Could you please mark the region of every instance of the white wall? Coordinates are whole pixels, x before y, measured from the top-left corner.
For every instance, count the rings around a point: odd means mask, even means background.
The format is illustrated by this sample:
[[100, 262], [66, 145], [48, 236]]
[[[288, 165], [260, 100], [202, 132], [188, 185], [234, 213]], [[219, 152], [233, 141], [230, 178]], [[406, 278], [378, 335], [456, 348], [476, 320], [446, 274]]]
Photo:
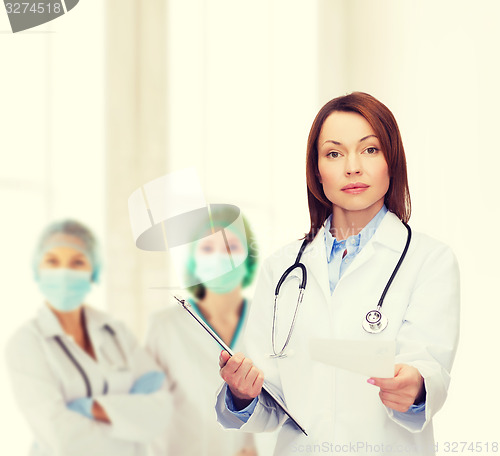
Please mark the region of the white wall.
[[185, 2], [181, 0], [170, 0], [168, 11], [168, 59], [169, 91], [167, 100], [169, 141], [168, 145], [169, 167], [173, 170], [189, 166], [197, 167], [209, 202], [236, 203], [249, 218], [252, 225], [258, 233], [264, 255], [276, 248], [279, 243], [300, 237], [308, 229], [308, 217], [305, 193], [305, 178], [302, 167], [308, 131], [318, 106], [318, 38], [317, 34], [318, 6], [312, 2], [259, 0], [250, 4], [228, 0]]
[[347, 53], [349, 57], [346, 91], [359, 90], [371, 93], [385, 103], [394, 113], [400, 126], [407, 156], [413, 212], [410, 222], [415, 229], [426, 232], [452, 245], [460, 263], [462, 287], [461, 340], [453, 372], [448, 401], [435, 420], [436, 441], [482, 441], [498, 439], [498, 419], [495, 412], [500, 406], [499, 396], [495, 393], [500, 369], [492, 359], [499, 345], [496, 323], [500, 316], [500, 304], [495, 286], [499, 269], [496, 263], [500, 250], [494, 234], [500, 215], [497, 199], [500, 150], [496, 137], [500, 120], [498, 109], [500, 101], [498, 49], [500, 45], [500, 33], [496, 23], [500, 13], [500, 3], [493, 1], [376, 1], [350, 0], [347, 4]]
[[[3, 316], [0, 320], [0, 350], [1, 354], [0, 387], [2, 404], [0, 454], [26, 455], [31, 439], [31, 434], [13, 399], [4, 363], [4, 347], [11, 334], [25, 321], [33, 316], [42, 299], [33, 281], [30, 266], [35, 240], [46, 223], [56, 218], [75, 217], [89, 225], [102, 240], [105, 231], [103, 198], [104, 184], [103, 65], [103, 7], [98, 0], [87, 0], [79, 3], [75, 9], [53, 22], [28, 31], [12, 34], [6, 13], [0, 12], [0, 54], [2, 59], [0, 77], [0, 122], [1, 126], [0, 145], [0, 201], [2, 212], [0, 231], [0, 281], [3, 298]], [[103, 307], [104, 286], [100, 285], [88, 298], [96, 307]]]

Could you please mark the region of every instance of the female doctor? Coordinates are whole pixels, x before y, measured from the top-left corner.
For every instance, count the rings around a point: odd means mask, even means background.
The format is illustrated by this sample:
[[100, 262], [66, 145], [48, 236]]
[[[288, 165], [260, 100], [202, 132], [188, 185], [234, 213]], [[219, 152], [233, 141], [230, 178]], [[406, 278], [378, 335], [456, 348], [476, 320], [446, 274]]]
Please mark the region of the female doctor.
[[[281, 249], [265, 262], [262, 268], [247, 326], [246, 340], [247, 354], [238, 353], [231, 357], [223, 351], [220, 357], [220, 373], [225, 382], [218, 395], [216, 409], [220, 423], [227, 428], [259, 433], [281, 427], [275, 451], [277, 455], [305, 452], [356, 454], [435, 454], [432, 418], [445, 401], [459, 334], [459, 274], [456, 259], [448, 246], [422, 233], [410, 234], [405, 225], [410, 216], [410, 204], [404, 151], [397, 123], [387, 107], [368, 94], [356, 92], [330, 101], [320, 110], [313, 123], [308, 140], [306, 170], [311, 227], [306, 236], [307, 244], [300, 260], [307, 270], [307, 284], [296, 322], [291, 324], [302, 274], [298, 267], [290, 274], [281, 287], [275, 315], [273, 311], [275, 288], [283, 272], [295, 262], [302, 240]], [[372, 378], [311, 360], [309, 341], [313, 338], [370, 341], [396, 341], [394, 378]], [[388, 324], [366, 326], [365, 316], [375, 308], [396, 265], [405, 256], [380, 308]], [[289, 410], [305, 429], [309, 436], [301, 432], [281, 409], [261, 391], [264, 378], [278, 391]]]
[[30, 454], [41, 456], [65, 456], [102, 455], [139, 456], [147, 454], [147, 443], [164, 430], [167, 423], [169, 401], [165, 392], [159, 391], [164, 381], [164, 375], [145, 351], [138, 346], [134, 338], [124, 325], [102, 312], [82, 303], [93, 282], [98, 280], [101, 266], [95, 236], [79, 222], [66, 220], [51, 224], [41, 236], [34, 258], [34, 274], [45, 300], [37, 315], [18, 330], [9, 341], [6, 354], [14, 393], [35, 437]]

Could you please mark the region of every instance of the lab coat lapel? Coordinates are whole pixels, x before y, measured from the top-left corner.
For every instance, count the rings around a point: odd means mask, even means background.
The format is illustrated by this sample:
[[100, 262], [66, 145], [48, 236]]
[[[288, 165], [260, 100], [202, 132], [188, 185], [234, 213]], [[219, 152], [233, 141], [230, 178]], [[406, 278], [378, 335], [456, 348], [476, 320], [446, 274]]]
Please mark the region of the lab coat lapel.
[[44, 336], [48, 338], [56, 336], [60, 336], [65, 334], [57, 318], [53, 312], [49, 308], [45, 303], [38, 311], [36, 321], [40, 331]]
[[114, 336], [106, 330], [106, 326], [109, 326], [114, 333], [114, 331], [111, 320], [108, 319], [106, 314], [103, 313], [96, 309], [89, 306], [84, 306], [85, 315], [87, 330], [96, 356], [101, 362], [105, 360], [107, 363], [113, 367], [120, 367], [124, 362], [117, 352], [117, 344], [116, 335]]
[[362, 265], [369, 261], [374, 254], [375, 250], [372, 242], [374, 238], [372, 238], [356, 256], [351, 264], [343, 274], [340, 280], [341, 280], [351, 274]]
[[[304, 251], [302, 261], [306, 266], [308, 273], [308, 280], [312, 279], [316, 281], [320, 289], [327, 302], [330, 298], [331, 295], [330, 290], [328, 270], [328, 264], [326, 256], [326, 249], [324, 241], [324, 226], [318, 232], [314, 239]], [[307, 285], [306, 289], [305, 293], [307, 293]]]
[[382, 221], [378, 229], [372, 238], [375, 245], [380, 244], [393, 250], [400, 253], [402, 252], [406, 243], [408, 232], [401, 220], [392, 212], [388, 212]]
[[364, 264], [371, 259], [375, 252], [377, 247], [381, 245], [389, 248], [398, 252], [402, 252], [405, 244], [407, 231], [403, 224], [395, 214], [391, 212], [387, 212], [376, 231], [368, 242], [356, 256], [351, 264], [342, 276], [341, 280], [353, 273]]

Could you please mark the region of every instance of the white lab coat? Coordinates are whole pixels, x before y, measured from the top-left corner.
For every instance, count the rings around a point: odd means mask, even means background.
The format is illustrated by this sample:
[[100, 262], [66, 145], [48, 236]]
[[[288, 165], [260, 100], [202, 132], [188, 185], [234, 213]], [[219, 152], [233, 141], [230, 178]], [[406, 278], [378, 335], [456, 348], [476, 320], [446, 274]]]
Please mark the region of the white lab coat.
[[[254, 412], [245, 424], [226, 409], [224, 400], [227, 385], [223, 385], [218, 395], [216, 406], [219, 421], [227, 428], [236, 428], [250, 432], [268, 431], [282, 425], [275, 451], [276, 455], [313, 452], [352, 454], [405, 454], [434, 455], [434, 441], [431, 418], [444, 404], [459, 336], [459, 274], [456, 259], [448, 246], [423, 234], [414, 233], [407, 255], [385, 299], [382, 309], [389, 321], [388, 327], [380, 334], [367, 334], [361, 326], [366, 313], [375, 307], [405, 245], [407, 230], [393, 213], [388, 212], [373, 236], [348, 267], [331, 295], [329, 285], [323, 228], [304, 252], [302, 260], [308, 270], [308, 283], [288, 351], [292, 355], [282, 359], [270, 359], [274, 292], [276, 284], [284, 270], [293, 263], [300, 245], [298, 241], [280, 250], [264, 263], [259, 279], [246, 331], [248, 355], [264, 372], [267, 380], [280, 391], [289, 409], [310, 435], [302, 434], [283, 413], [261, 394]], [[312, 338], [326, 338], [349, 340], [396, 340], [396, 363], [405, 363], [416, 367], [424, 378], [427, 395], [425, 411], [416, 414], [396, 412], [384, 406], [379, 397], [379, 388], [367, 383], [367, 377], [311, 360], [308, 350], [308, 341]], [[283, 286], [278, 316], [277, 351], [281, 348], [288, 331], [296, 302], [298, 277]]]
[[[151, 394], [128, 394], [133, 382], [144, 373], [159, 369], [147, 352], [138, 346], [134, 337], [123, 325], [106, 314], [90, 307], [84, 306], [88, 332], [97, 360], [91, 359], [62, 329], [56, 317], [45, 304], [39, 311], [36, 317], [20, 328], [9, 341], [6, 351], [8, 367], [16, 399], [34, 434], [35, 440], [30, 455], [35, 456], [113, 456], [143, 456], [148, 454], [147, 444], [167, 426], [169, 400], [166, 393], [162, 391]], [[92, 390], [92, 396], [103, 406], [112, 424], [92, 420], [67, 408], [66, 403], [87, 395], [83, 377], [53, 337], [58, 335], [87, 374]], [[107, 324], [116, 333], [113, 337], [103, 326]], [[105, 382], [109, 384], [107, 394], [103, 394]]]
[[[147, 349], [166, 373], [174, 407], [172, 419], [165, 433], [153, 443], [154, 456], [213, 456], [233, 456], [245, 447], [254, 448], [253, 435], [242, 432], [228, 432], [219, 425], [213, 406], [216, 393], [223, 382], [219, 374], [218, 360], [221, 349], [217, 342], [179, 305], [175, 305], [152, 315], [146, 343]], [[236, 338], [233, 350], [238, 351], [244, 350], [241, 334]], [[269, 454], [272, 444], [270, 449], [260, 454]], [[244, 322], [240, 330], [244, 329]]]

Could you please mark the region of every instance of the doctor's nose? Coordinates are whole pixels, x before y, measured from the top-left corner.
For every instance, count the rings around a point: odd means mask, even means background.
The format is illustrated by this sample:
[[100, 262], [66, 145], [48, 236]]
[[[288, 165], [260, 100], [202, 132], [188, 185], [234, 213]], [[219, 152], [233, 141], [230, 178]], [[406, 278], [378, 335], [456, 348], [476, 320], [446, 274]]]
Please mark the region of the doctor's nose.
[[346, 167], [345, 172], [347, 176], [358, 175], [362, 174], [361, 167], [359, 160], [355, 158], [348, 158], [346, 162]]

